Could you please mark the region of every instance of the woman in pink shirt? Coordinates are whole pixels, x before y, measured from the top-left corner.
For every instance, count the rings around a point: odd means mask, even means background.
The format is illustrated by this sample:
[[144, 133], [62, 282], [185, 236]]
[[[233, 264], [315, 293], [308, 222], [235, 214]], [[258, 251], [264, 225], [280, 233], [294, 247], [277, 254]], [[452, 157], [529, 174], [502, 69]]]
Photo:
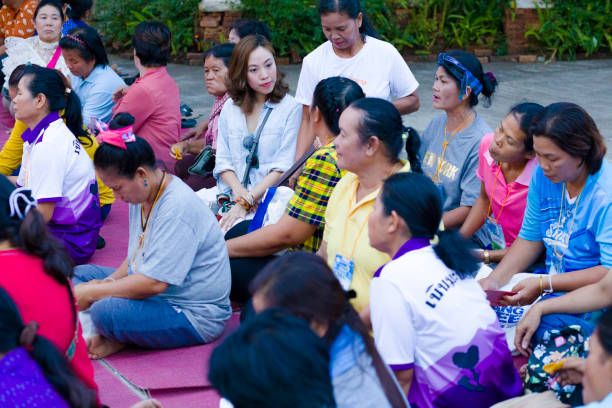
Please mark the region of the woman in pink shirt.
[[129, 87], [119, 87], [112, 98], [116, 105], [113, 109], [113, 115], [122, 112], [128, 112], [136, 119], [132, 130], [150, 144], [155, 154], [157, 161], [162, 163], [167, 171], [173, 172], [175, 161], [168, 156], [168, 152], [171, 146], [179, 141], [181, 121], [179, 88], [165, 68], [171, 52], [171, 34], [169, 29], [165, 24], [158, 22], [142, 22], [135, 27], [132, 43], [134, 48], [134, 63], [141, 76]]
[[480, 194], [459, 232], [466, 238], [470, 238], [482, 227], [478, 237], [486, 249], [479, 255], [485, 263], [500, 262], [520, 231], [525, 210], [528, 190], [532, 172], [536, 164], [535, 154], [533, 150], [533, 138], [528, 134], [529, 127], [535, 116], [544, 109], [541, 105], [534, 103], [522, 103], [513, 107], [494, 132], [484, 136], [479, 148], [479, 166], [476, 175], [482, 180]]

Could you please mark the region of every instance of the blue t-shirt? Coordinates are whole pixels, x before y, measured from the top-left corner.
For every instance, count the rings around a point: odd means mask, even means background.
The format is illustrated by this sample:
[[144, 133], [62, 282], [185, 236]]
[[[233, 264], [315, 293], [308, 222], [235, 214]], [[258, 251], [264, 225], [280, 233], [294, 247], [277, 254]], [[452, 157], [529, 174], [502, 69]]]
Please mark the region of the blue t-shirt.
[[[612, 167], [608, 161], [604, 159], [601, 168], [597, 173], [589, 175], [580, 197], [571, 203], [564, 192], [563, 183], [553, 183], [544, 174], [539, 165], [534, 170], [528, 193], [525, 215], [519, 237], [531, 241], [542, 241], [546, 249], [546, 266], [549, 273], [553, 262], [562, 257], [562, 272], [581, 270], [600, 265], [608, 268], [612, 267]], [[563, 202], [563, 214], [559, 213]]]
[[110, 66], [97, 65], [86, 79], [70, 74], [71, 85], [73, 90], [80, 99], [82, 106], [82, 110], [83, 122], [86, 126], [90, 125], [91, 118], [96, 118], [104, 122], [109, 122], [112, 116], [112, 109], [114, 105], [112, 98], [114, 93], [119, 86], [125, 86], [125, 82], [119, 76]]

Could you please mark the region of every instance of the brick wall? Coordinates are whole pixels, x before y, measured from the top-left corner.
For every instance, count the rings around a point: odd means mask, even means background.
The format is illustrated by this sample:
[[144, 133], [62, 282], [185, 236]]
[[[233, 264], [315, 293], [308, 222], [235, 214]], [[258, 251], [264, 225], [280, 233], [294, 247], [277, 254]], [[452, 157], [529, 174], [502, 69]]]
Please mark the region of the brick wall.
[[196, 20], [195, 34], [196, 34], [203, 50], [213, 45], [221, 42], [220, 38], [223, 34], [226, 40], [229, 34], [229, 27], [233, 22], [241, 17], [241, 13], [238, 11], [212, 12], [205, 12], [199, 11]]
[[536, 9], [534, 8], [519, 8], [515, 9], [505, 9], [504, 30], [508, 45], [508, 54], [516, 54], [530, 51], [529, 41], [525, 37], [526, 32], [531, 26], [539, 25], [539, 21]]

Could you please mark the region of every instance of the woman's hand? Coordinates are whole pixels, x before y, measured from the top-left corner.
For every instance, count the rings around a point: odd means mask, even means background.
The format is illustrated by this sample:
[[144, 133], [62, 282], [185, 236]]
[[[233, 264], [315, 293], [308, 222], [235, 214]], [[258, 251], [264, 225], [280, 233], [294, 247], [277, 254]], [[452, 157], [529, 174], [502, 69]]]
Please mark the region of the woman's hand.
[[557, 374], [556, 378], [560, 385], [564, 386], [567, 385], [580, 384], [584, 375], [585, 368], [586, 364], [585, 365], [586, 360], [579, 357], [574, 356], [563, 359], [563, 367], [555, 373]]
[[490, 275], [489, 276], [479, 280], [478, 282], [485, 291], [488, 290], [497, 290], [501, 289], [499, 284], [496, 280], [492, 279]]
[[226, 213], [220, 221], [220, 226], [223, 232], [226, 232], [235, 225], [237, 221], [244, 220], [247, 214], [247, 212], [243, 207], [238, 204], [234, 204], [228, 213]]
[[119, 86], [115, 91], [112, 98], [113, 103], [117, 103], [125, 94], [128, 88], [128, 86]]
[[186, 132], [181, 138], [181, 140], [187, 140], [192, 138], [196, 138], [203, 134], [206, 130], [208, 125], [208, 121], [203, 121], [195, 127]]
[[516, 327], [514, 343], [518, 351], [524, 356], [528, 357], [532, 351], [530, 346], [531, 338], [538, 328], [540, 324], [542, 316], [541, 308], [539, 304], [535, 304], [520, 321]]
[[516, 292], [516, 295], [503, 297], [500, 302], [502, 305], [515, 306], [526, 306], [531, 304], [541, 295], [540, 284], [540, 278], [528, 278], [521, 281], [512, 288], [512, 292]]
[[97, 300], [94, 295], [95, 285], [78, 284], [74, 289], [74, 293], [76, 300], [77, 306], [80, 311], [84, 311], [88, 309]]
[[169, 152], [170, 157], [177, 160], [180, 160], [185, 153], [189, 151], [188, 146], [189, 141], [185, 140], [179, 142], [172, 145]]
[[239, 197], [246, 197], [244, 198], [250, 197], [250, 193], [249, 192], [242, 184], [238, 183], [233, 187], [232, 188], [232, 196], [235, 200]]

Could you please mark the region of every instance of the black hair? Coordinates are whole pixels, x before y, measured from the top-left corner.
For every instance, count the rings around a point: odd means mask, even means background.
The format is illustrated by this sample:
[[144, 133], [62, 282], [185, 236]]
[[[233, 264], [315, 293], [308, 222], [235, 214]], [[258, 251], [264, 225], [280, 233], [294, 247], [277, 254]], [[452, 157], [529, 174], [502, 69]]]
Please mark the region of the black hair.
[[239, 38], [241, 39], [249, 35], [253, 35], [257, 34], [261, 35], [265, 37], [271, 42], [270, 30], [266, 23], [259, 20], [253, 19], [246, 19], [242, 18], [234, 21], [229, 27], [230, 31], [235, 30]]
[[405, 401], [380, 355], [368, 330], [349, 301], [354, 292], [350, 293], [345, 292], [325, 261], [320, 257], [311, 253], [295, 251], [274, 260], [258, 273], [250, 284], [250, 293], [263, 296], [264, 302], [268, 307], [281, 307], [290, 311], [293, 315], [302, 319], [309, 323], [316, 322], [329, 325], [325, 338], [330, 346], [346, 324], [361, 337], [371, 358], [381, 384], [392, 407], [405, 407]]
[[607, 149], [603, 138], [592, 117], [582, 108], [576, 104], [565, 102], [559, 102], [547, 106], [535, 118], [529, 130], [532, 137], [546, 137], [550, 139], [562, 150], [573, 157], [582, 159], [587, 169], [589, 174], [594, 174], [601, 168]]
[[437, 232], [440, 241], [434, 246], [435, 252], [448, 268], [456, 272], [461, 279], [475, 276], [478, 269], [478, 262], [471, 252], [469, 243], [460, 236], [456, 230], [438, 231], [442, 215], [442, 203], [438, 189], [430, 178], [422, 174], [409, 172], [410, 173], [397, 173], [385, 180], [380, 195], [385, 214], [390, 215], [394, 210], [408, 227], [413, 238], [420, 238], [433, 239]]
[[154, 21], [142, 22], [135, 27], [132, 39], [132, 44], [138, 58], [143, 66], [148, 67], [155, 67], [167, 65], [172, 50], [171, 41], [171, 33], [167, 25], [163, 23]]
[[612, 309], [608, 308], [603, 312], [598, 321], [596, 330], [597, 336], [603, 348], [606, 355], [612, 356]]
[[84, 17], [87, 12], [92, 9], [93, 5], [93, 0], [72, 0], [68, 2], [69, 6], [67, 10], [67, 14], [70, 19], [77, 21], [81, 21]]
[[361, 121], [358, 126], [358, 132], [363, 143], [366, 143], [372, 136], [376, 136], [380, 140], [383, 145], [386, 156], [393, 162], [399, 161], [399, 154], [403, 144], [404, 134], [407, 137], [405, 145], [407, 156], [411, 166], [411, 171], [417, 172], [421, 172], [421, 165], [419, 157], [420, 138], [416, 130], [411, 127], [404, 126], [399, 112], [391, 102], [378, 98], [366, 98], [355, 100], [349, 107], [362, 111]]
[[[40, 335], [36, 335], [28, 352], [41, 369], [45, 377], [60, 396], [73, 408], [79, 407], [86, 408], [97, 406], [95, 393], [79, 380], [63, 355], [52, 342]], [[22, 346], [20, 337], [25, 326], [15, 302], [4, 289], [0, 287], [0, 352], [6, 353]]]
[[43, 93], [47, 100], [47, 106], [50, 112], [57, 112], [64, 110], [62, 117], [65, 121], [67, 126], [77, 139], [84, 133], [81, 109], [81, 103], [76, 93], [70, 90], [66, 78], [55, 69], [45, 68], [35, 65], [31, 65], [25, 67], [23, 77], [29, 76], [30, 78], [28, 89], [33, 97]]
[[26, 66], [25, 64], [21, 64], [16, 67], [11, 73], [9, 77], [8, 84], [9, 87], [17, 87], [19, 82], [23, 76], [25, 71]]
[[225, 66], [228, 67], [235, 44], [231, 43], [225, 43], [223, 44], [219, 44], [214, 46], [207, 50], [204, 54], [204, 60], [211, 56], [220, 59], [224, 62]]
[[324, 120], [327, 126], [332, 133], [336, 136], [340, 132], [338, 123], [341, 113], [354, 101], [365, 97], [363, 90], [355, 81], [343, 77], [337, 76], [327, 78], [320, 81], [315, 88], [313, 96], [312, 108], [317, 107], [321, 113]]
[[329, 368], [329, 353], [324, 341], [317, 337], [306, 322], [278, 309], [271, 309], [254, 316], [239, 326], [238, 330], [225, 339], [212, 353], [209, 365], [209, 379], [213, 387], [237, 408], [257, 407], [292, 408], [304, 408], [308, 407], [321, 408], [335, 407], [334, 397]]
[[33, 19], [37, 19], [36, 18], [40, 9], [45, 6], [50, 5], [56, 8], [59, 12], [62, 23], [65, 19], [65, 15], [63, 9], [63, 3], [57, 0], [40, 0], [40, 1], [34, 12]]
[[524, 143], [526, 152], [533, 152], [533, 135], [528, 131], [535, 118], [539, 114], [543, 111], [544, 107], [540, 104], [527, 102], [523, 102], [516, 105], [511, 108], [509, 114], [513, 115], [519, 124], [520, 129], [525, 134]]
[[[96, 168], [105, 169], [114, 169], [118, 175], [131, 179], [136, 175], [136, 170], [140, 167], [147, 167], [153, 169], [157, 166], [154, 153], [152, 148], [148, 142], [140, 137], [136, 137], [136, 141], [126, 144], [126, 150], [106, 143], [101, 143], [94, 155], [94, 164]], [[128, 113], [122, 112], [116, 114], [109, 124], [110, 130], [120, 129], [134, 124], [134, 117]]]
[[[464, 67], [470, 71], [473, 76], [479, 80], [482, 85], [482, 90], [480, 94], [483, 95], [485, 102], [485, 107], [489, 107], [491, 104], [491, 99], [496, 89], [498, 83], [493, 75], [485, 74], [481, 63], [474, 55], [468, 52], [460, 50], [449, 51], [448, 55], [453, 57], [459, 61]], [[469, 101], [470, 107], [476, 106], [479, 101], [479, 95], [477, 95], [473, 92], [470, 93]], [[446, 68], [444, 64], [442, 66], [455, 81], [459, 90], [461, 87], [461, 83], [460, 78], [457, 78], [453, 72]]]
[[360, 13], [362, 14], [362, 24], [359, 30], [362, 35], [363, 36], [367, 35], [371, 37], [378, 38], [376, 31], [370, 21], [361, 5], [360, 0], [319, 0], [318, 10], [319, 15], [323, 15], [333, 13], [339, 13], [347, 15], [350, 19], [357, 19]]
[[[67, 36], [63, 36], [59, 41], [59, 45], [62, 49], [77, 50], [80, 57], [86, 61], [90, 61], [95, 60], [95, 66], [106, 66], [110, 63], [101, 38], [98, 33], [94, 28], [87, 26], [84, 27], [77, 27], [70, 30]], [[70, 38], [75, 36], [76, 40], [72, 38]]]

